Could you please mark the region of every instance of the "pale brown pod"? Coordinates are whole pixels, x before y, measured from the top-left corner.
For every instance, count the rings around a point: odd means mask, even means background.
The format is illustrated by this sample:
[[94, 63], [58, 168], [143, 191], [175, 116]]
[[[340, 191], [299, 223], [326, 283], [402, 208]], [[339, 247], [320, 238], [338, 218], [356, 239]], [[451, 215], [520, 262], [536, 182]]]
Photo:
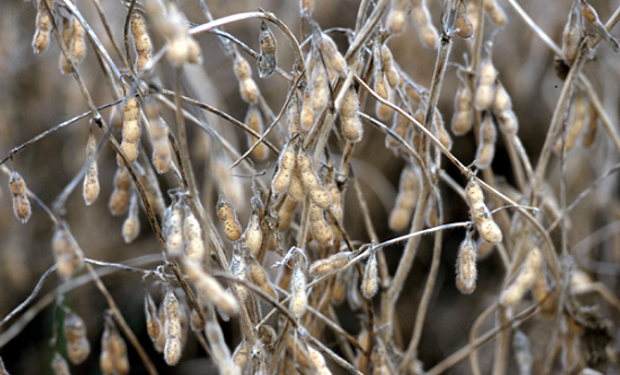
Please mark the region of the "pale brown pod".
[[325, 60], [329, 65], [332, 68], [339, 74], [344, 76], [347, 71], [347, 67], [346, 62], [343, 56], [339, 52], [335, 43], [329, 36], [322, 32], [318, 31], [319, 35], [318, 40], [318, 44], [325, 59]]
[[55, 375], [70, 375], [70, 372], [68, 364], [64, 357], [57, 352], [55, 352], [51, 365], [52, 365], [52, 369]]
[[392, 53], [386, 45], [381, 45], [381, 53], [382, 61], [388, 83], [394, 89], [400, 82], [400, 76], [394, 64]]
[[581, 12], [583, 16], [588, 22], [592, 24], [597, 24], [595, 23], [600, 22], [596, 10], [589, 4], [582, 0], [581, 5]]
[[[313, 201], [310, 201], [309, 214], [309, 219], [311, 226], [311, 230], [312, 234], [319, 244], [323, 246], [333, 246], [333, 233], [331, 228], [325, 220], [323, 216], [323, 212], [321, 208], [316, 205]], [[310, 236], [309, 240], [312, 238]]]
[[467, 199], [470, 206], [471, 215], [482, 238], [487, 242], [494, 244], [502, 241], [502, 233], [499, 227], [494, 221], [487, 207], [484, 202], [484, 196], [481, 188], [474, 178], [471, 178], [468, 183], [465, 190]]
[[[256, 106], [252, 105], [248, 109], [245, 120], [246, 125], [251, 129], [258, 133], [258, 134], [262, 134], [264, 130], [263, 120], [259, 110]], [[264, 159], [267, 155], [267, 148], [264, 142], [260, 142], [254, 149], [252, 153], [256, 158], [260, 160]], [[259, 139], [252, 135], [248, 135], [252, 146], [256, 144]]]
[[158, 312], [153, 300], [149, 293], [145, 293], [145, 313], [146, 317], [147, 333], [153, 342], [157, 340], [160, 335], [162, 331], [161, 323], [158, 317]]
[[496, 81], [495, 90], [493, 101], [491, 105], [491, 109], [498, 115], [503, 113], [512, 109], [511, 99], [508, 93], [500, 81]]
[[570, 65], [577, 55], [579, 43], [582, 37], [582, 31], [579, 16], [572, 6], [563, 32], [562, 45], [562, 56], [566, 64]]
[[291, 280], [292, 284], [292, 296], [290, 304], [290, 310], [294, 317], [298, 319], [302, 316], [306, 309], [308, 303], [306, 287], [306, 277], [300, 265], [297, 262], [294, 266]]
[[131, 197], [130, 201], [129, 212], [127, 217], [123, 224], [122, 232], [125, 243], [131, 243], [139, 235], [140, 229], [140, 223], [138, 215], [138, 198], [137, 193], [134, 192]]
[[24, 180], [19, 173], [13, 171], [9, 180], [9, 188], [11, 192], [12, 196], [12, 201], [14, 213], [16, 217], [24, 223], [28, 221], [31, 215], [31, 205], [26, 193], [26, 186]]
[[224, 195], [220, 194], [216, 207], [218, 215], [222, 221], [224, 225], [224, 232], [227, 238], [232, 241], [237, 241], [241, 237], [242, 231], [241, 226], [236, 216], [235, 210], [232, 205]]
[[506, 15], [502, 8], [497, 4], [495, 0], [484, 0], [485, 9], [490, 18], [493, 23], [499, 26], [503, 26], [506, 22]]
[[417, 200], [419, 184], [419, 178], [418, 171], [412, 166], [407, 166], [401, 173], [399, 185], [399, 192], [396, 199], [395, 206], [390, 215], [389, 222], [390, 229], [397, 231], [405, 229], [409, 223]]
[[271, 182], [272, 190], [274, 194], [281, 194], [287, 191], [290, 184], [292, 174], [295, 168], [296, 158], [294, 146], [293, 142], [289, 141], [282, 150], [278, 159], [278, 168]]
[[313, 125], [315, 121], [315, 115], [312, 104], [313, 100], [314, 92], [314, 88], [307, 84], [304, 90], [302, 108], [301, 107], [300, 118], [301, 130], [305, 132], [309, 131]]
[[43, 53], [49, 45], [50, 39], [50, 32], [52, 28], [52, 22], [53, 24], [52, 16], [47, 8], [52, 9], [52, 1], [44, 0], [38, 0], [38, 10], [36, 20], [36, 30], [33, 38], [32, 45], [34, 53], [37, 54]]
[[203, 241], [202, 230], [199, 222], [188, 205], [185, 209], [185, 217], [183, 223], [183, 230], [185, 238], [185, 253], [188, 260], [201, 264], [203, 263], [205, 255], [205, 246]]
[[434, 112], [434, 122], [437, 128], [437, 137], [441, 143], [446, 149], [451, 150], [453, 143], [451, 138], [448, 132], [446, 131], [441, 113], [436, 109]]
[[265, 20], [261, 20], [259, 39], [261, 53], [257, 61], [259, 76], [263, 79], [272, 75], [277, 65], [277, 54], [276, 56], [277, 43], [273, 34]]
[[97, 162], [95, 158], [97, 145], [95, 136], [91, 133], [88, 139], [86, 149], [87, 163], [90, 163], [87, 168], [85, 175], [83, 186], [83, 196], [87, 206], [92, 204], [98, 196], [100, 192], [100, 185], [98, 175], [98, 171]]
[[116, 329], [117, 328], [112, 328], [109, 337], [109, 351], [112, 359], [112, 363], [114, 368], [114, 372], [118, 375], [125, 375], [129, 373], [129, 363], [127, 355], [127, 349], [126, 344]]
[[331, 272], [336, 272], [343, 268], [348, 262], [352, 254], [351, 252], [339, 252], [327, 258], [317, 260], [309, 267], [308, 271], [309, 275], [317, 277], [318, 276], [322, 276]]
[[67, 313], [64, 318], [63, 331], [66, 338], [69, 342], [77, 341], [86, 337], [86, 326], [84, 322], [80, 316], [74, 313]]
[[251, 215], [249, 220], [248, 225], [243, 235], [243, 246], [249, 248], [252, 256], [257, 256], [261, 248], [263, 240], [263, 233], [261, 228], [260, 215], [258, 210], [254, 209]]
[[281, 231], [288, 229], [292, 220], [295, 210], [297, 206], [297, 201], [293, 200], [290, 196], [287, 196], [285, 200], [283, 205], [280, 210], [279, 213], [280, 220], [278, 229]]
[[457, 10], [454, 26], [457, 30], [457, 35], [462, 38], [471, 38], [474, 33], [474, 28], [473, 24], [469, 18], [467, 12], [467, 6], [465, 5], [465, 1], [458, 1]]
[[286, 115], [289, 133], [290, 136], [292, 137], [294, 133], [298, 133], [301, 132], [300, 115], [300, 101], [299, 97], [298, 90], [293, 90], [289, 103], [286, 109]]
[[238, 314], [239, 307], [235, 299], [229, 294], [223, 288], [213, 277], [209, 275], [199, 266], [192, 262], [185, 262], [184, 264], [187, 275], [192, 282], [197, 291], [198, 299], [202, 301], [211, 302], [218, 308], [228, 315], [231, 316]]
[[557, 301], [554, 296], [550, 291], [546, 281], [543, 268], [542, 268], [536, 273], [534, 282], [532, 286], [532, 293], [535, 301], [537, 302], [541, 309], [541, 316], [544, 318], [553, 316], [557, 310]]
[[456, 284], [460, 292], [464, 294], [470, 294], [475, 290], [477, 274], [476, 261], [477, 250], [473, 241], [468, 235], [463, 242], [459, 245], [456, 267]]
[[249, 273], [252, 280], [259, 288], [275, 300], [277, 300], [277, 296], [275, 291], [271, 285], [267, 274], [264, 269], [261, 265], [254, 257], [249, 257]]
[[376, 251], [371, 250], [371, 253], [367, 261], [364, 271], [364, 273], [360, 287], [361, 292], [363, 297], [367, 299], [372, 299], [376, 293], [378, 289], [379, 282], [378, 278], [377, 265]]
[[173, 366], [177, 364], [180, 359], [182, 351], [181, 336], [181, 326], [179, 310], [179, 302], [171, 289], [166, 294], [163, 303], [163, 307], [165, 316], [164, 333], [166, 340], [164, 351], [164, 359], [168, 365]]
[[540, 272], [543, 262], [541, 251], [535, 246], [528, 255], [520, 271], [513, 282], [508, 288], [504, 290], [500, 296], [500, 303], [504, 306], [512, 306], [520, 300], [527, 289], [531, 287], [535, 280], [536, 273]]
[[481, 125], [479, 145], [476, 156], [476, 165], [480, 170], [489, 167], [494, 157], [496, 137], [497, 132], [491, 114], [487, 113]]
[[135, 70], [139, 73], [143, 70], [146, 65], [150, 62], [151, 58], [152, 45], [150, 37], [149, 37], [144, 16], [139, 11], [134, 11], [131, 16], [131, 21], [130, 28], [133, 38], [137, 57], [135, 65]]
[[330, 90], [328, 73], [326, 68], [321, 60], [319, 60], [314, 64], [314, 68], [311, 73], [312, 95], [312, 108], [315, 114], [320, 114], [328, 105], [330, 98]]
[[233, 361], [239, 370], [240, 369], [242, 372], [248, 362], [249, 356], [249, 348], [247, 342], [243, 339], [238, 345], [234, 352], [232, 356]]
[[243, 81], [251, 77], [251, 71], [250, 66], [246, 59], [244, 59], [241, 55], [237, 54], [234, 63], [234, 72], [236, 76], [239, 81]]
[[128, 208], [130, 199], [129, 194], [129, 189], [131, 185], [131, 180], [128, 169], [120, 166], [115, 173], [114, 182], [114, 189], [110, 197], [109, 208], [112, 215], [122, 215]]
[[431, 16], [425, 0], [414, 0], [413, 3], [412, 13], [415, 25], [419, 35], [419, 37], [424, 46], [430, 49], [435, 49], [438, 47], [439, 39], [439, 35], [431, 20]]
[[[361, 141], [363, 134], [363, 127], [357, 112], [359, 109], [359, 100], [354, 90], [351, 86], [345, 95], [341, 108], [342, 124], [342, 132], [346, 139], [354, 143]], [[345, 105], [348, 112], [345, 116]]]
[[258, 87], [255, 82], [252, 78], [248, 78], [240, 81], [240, 92], [243, 100], [250, 104], [257, 104], [259, 94]]
[[595, 105], [591, 101], [589, 105], [588, 125], [586, 129], [584, 130], [584, 134], [582, 140], [582, 144], [584, 147], [588, 147], [592, 145], [595, 141], [596, 135], [598, 128], [598, 123], [599, 119], [598, 112]]
[[70, 52], [76, 66], [82, 61], [85, 56], [86, 52], [85, 35], [85, 31], [84, 27], [76, 17], [72, 24], [73, 28], [72, 35], [72, 39], [70, 47]]
[[[246, 254], [245, 255], [246, 251], [240, 251], [237, 249], [233, 250], [232, 258], [230, 261], [230, 273], [235, 279], [243, 281], [247, 281], [248, 271], [248, 266]], [[237, 290], [237, 294], [242, 301], [246, 300], [248, 296], [248, 290], [245, 286], [237, 284], [233, 287]]]
[[65, 280], [69, 279], [78, 268], [81, 268], [84, 262], [84, 258], [83, 253], [74, 237], [64, 225], [60, 225], [56, 227], [52, 240], [52, 246], [58, 267], [57, 270], [62, 279]]
[[[406, 142], [410, 128], [410, 122], [408, 118], [401, 114], [397, 112], [393, 118], [393, 121], [391, 129], [395, 134], [399, 136]], [[397, 139], [388, 134], [386, 137], [386, 147], [394, 148], [400, 146], [401, 144]]]
[[210, 345], [212, 358], [219, 368], [221, 374], [226, 375], [241, 375], [234, 363], [230, 351], [225, 341], [219, 324], [216, 321], [210, 320], [206, 323], [205, 334]]
[[407, 14], [409, 10], [410, 0], [392, 0], [391, 3], [387, 18], [387, 27], [391, 34], [395, 35], [399, 34], [403, 31], [405, 24], [407, 20]]
[[168, 256], [175, 258], [179, 258], [184, 255], [185, 239], [183, 231], [184, 211], [183, 205], [178, 201], [172, 203], [169, 209], [169, 215], [165, 216], [163, 227], [166, 241], [166, 248]]
[[[62, 32], [62, 40], [70, 53], [69, 47], [73, 38], [73, 33], [72, 18], [66, 18], [62, 18], [63, 23]], [[65, 54], [61, 52], [60, 54], [59, 63], [60, 70], [63, 75], [72, 73], [72, 67], [69, 59]]]
[[303, 202], [306, 196], [306, 192], [303, 185], [300, 170], [298, 166], [296, 166], [292, 173], [290, 183], [287, 191], [288, 197], [292, 200], [296, 202]]
[[303, 186], [304, 190], [310, 197], [313, 202], [322, 209], [327, 209], [331, 206], [332, 202], [331, 196], [321, 183], [317, 174], [312, 165], [312, 161], [306, 151], [302, 148], [300, 148], [297, 153], [297, 160], [296, 158], [297, 165]]
[[454, 105], [455, 109], [451, 123], [451, 130], [455, 136], [460, 136], [469, 132], [473, 125], [473, 116], [474, 114], [472, 104], [473, 96], [468, 86], [464, 84], [460, 84], [455, 98]]
[[497, 72], [494, 67], [490, 55], [482, 61], [478, 74], [478, 82], [474, 98], [474, 105], [476, 109], [481, 111], [489, 108], [492, 103], [494, 96], [494, 83], [497, 76]]
[[[374, 75], [375, 81], [375, 85], [374, 89], [378, 96], [387, 101], [390, 101], [390, 97], [391, 91], [386, 79], [385, 75], [385, 71], [381, 68], [382, 69], [376, 69]], [[375, 111], [378, 118], [382, 120], [388, 119], [393, 110], [386, 105], [378, 101], [377, 102]]]
[[82, 363], [87, 359], [89, 355], [91, 350], [89, 341], [85, 338], [67, 343], [67, 355], [72, 364], [78, 365]]
[[[585, 125], [588, 113], [588, 105], [586, 101], [582, 96], [584, 95], [576, 94], [572, 107], [570, 122], [567, 126], [566, 135], [565, 137], [566, 143], [565, 151], [569, 152], [575, 144], [578, 138], [581, 134]], [[562, 152], [563, 143], [561, 137], [556, 144], [555, 151], [558, 154]]]

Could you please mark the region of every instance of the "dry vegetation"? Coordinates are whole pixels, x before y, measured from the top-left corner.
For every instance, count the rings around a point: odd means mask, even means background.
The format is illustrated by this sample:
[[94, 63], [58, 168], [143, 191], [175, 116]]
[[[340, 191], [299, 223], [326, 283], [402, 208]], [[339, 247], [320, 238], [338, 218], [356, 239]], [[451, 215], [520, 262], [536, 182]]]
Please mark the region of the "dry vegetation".
[[0, 182], [0, 358], [0, 374], [86, 373], [211, 374], [619, 374], [620, 274], [620, 201], [618, 197], [620, 62], [613, 29], [620, 17], [619, 1], [465, 0], [258, 1], [174, 0], [9, 0], [0, 2]]

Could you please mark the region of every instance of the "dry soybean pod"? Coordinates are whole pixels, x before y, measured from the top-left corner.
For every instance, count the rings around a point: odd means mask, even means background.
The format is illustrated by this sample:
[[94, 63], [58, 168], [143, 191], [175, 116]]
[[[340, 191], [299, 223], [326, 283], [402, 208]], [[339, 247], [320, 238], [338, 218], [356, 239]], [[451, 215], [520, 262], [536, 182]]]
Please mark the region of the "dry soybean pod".
[[169, 139], [168, 138], [168, 127], [161, 115], [161, 107], [158, 101], [150, 96], [145, 99], [145, 113], [148, 120], [148, 130], [153, 148], [152, 161], [158, 173], [162, 174], [168, 171], [172, 162], [172, 152]]
[[67, 355], [71, 362], [76, 365], [83, 363], [87, 358], [90, 353], [90, 344], [86, 336], [86, 326], [83, 320], [76, 314], [69, 312], [65, 316], [63, 328], [64, 334], [67, 341]]
[[480, 139], [476, 156], [476, 166], [480, 169], [484, 169], [490, 166], [495, 154], [495, 144], [497, 135], [497, 131], [494, 124], [490, 112], [487, 112], [480, 128]]
[[123, 224], [122, 232], [125, 243], [131, 243], [139, 235], [140, 229], [140, 223], [138, 215], [139, 210], [138, 201], [138, 194], [134, 191], [131, 196], [128, 215], [126, 219]]
[[363, 134], [363, 127], [358, 115], [359, 107], [359, 99], [352, 84], [347, 90], [343, 99], [340, 112], [341, 113], [342, 129], [343, 134], [348, 141], [355, 143], [361, 141]]
[[19, 173], [13, 171], [9, 180], [9, 189], [12, 195], [12, 200], [13, 210], [16, 217], [24, 223], [28, 221], [31, 215], [31, 207], [30, 202], [26, 194], [26, 186], [24, 180]]
[[469, 181], [466, 187], [466, 197], [470, 206], [471, 215], [482, 238], [487, 242], [494, 244], [502, 241], [502, 233], [498, 225], [494, 221], [487, 207], [484, 202], [484, 196], [482, 190], [473, 176]]
[[269, 280], [268, 276], [264, 269], [261, 265], [252, 255], [249, 259], [249, 273], [252, 280], [260, 289], [270, 296], [275, 300], [277, 300], [277, 296], [274, 289], [271, 284]]
[[241, 226], [236, 216], [235, 210], [232, 205], [224, 195], [220, 193], [218, 200], [216, 208], [219, 217], [223, 223], [224, 227], [224, 232], [227, 238], [231, 241], [237, 241], [241, 237], [242, 231]]
[[185, 239], [183, 231], [184, 211], [184, 205], [176, 197], [170, 206], [167, 210], [167, 214], [165, 215], [164, 224], [162, 225], [166, 241], [167, 255], [173, 258], [179, 258], [184, 255]]
[[197, 292], [198, 298], [200, 300], [213, 303], [216, 307], [225, 313], [230, 316], [236, 315], [239, 311], [239, 307], [234, 297], [226, 292], [222, 286], [211, 276], [206, 273], [202, 268], [202, 267], [192, 262], [184, 262], [185, 270], [188, 277], [195, 287]]
[[327, 35], [321, 31], [317, 29], [318, 39], [318, 44], [321, 51], [328, 65], [336, 72], [343, 77], [347, 71], [347, 67], [345, 59], [342, 55], [338, 50], [336, 45], [332, 39]]
[[469, 132], [473, 125], [473, 118], [474, 114], [473, 107], [473, 96], [469, 86], [462, 82], [460, 82], [455, 98], [454, 105], [455, 109], [451, 123], [451, 130], [455, 136], [460, 136]]
[[472, 22], [469, 18], [467, 12], [467, 7], [464, 0], [458, 0], [457, 11], [454, 26], [457, 30], [457, 35], [462, 38], [471, 38], [474, 33], [474, 27]]
[[493, 23], [499, 26], [503, 26], [506, 22], [506, 15], [502, 8], [497, 4], [496, 0], [484, 0], [485, 9], [490, 18]]
[[68, 280], [76, 270], [82, 267], [84, 262], [84, 256], [82, 251], [77, 242], [68, 229], [65, 224], [61, 224], [56, 227], [52, 240], [52, 247], [58, 267], [57, 270], [62, 280]]
[[[262, 134], [264, 130], [264, 126], [262, 117], [260, 111], [257, 106], [251, 105], [248, 109], [248, 111], [245, 118], [245, 122], [248, 127], [253, 130], [259, 134]], [[253, 149], [252, 153], [257, 159], [262, 160], [267, 156], [267, 148], [264, 142], [260, 142], [260, 144]], [[248, 134], [252, 147], [259, 140], [254, 136]]]
[[147, 333], [152, 341], [155, 342], [162, 333], [162, 325], [158, 317], [158, 312], [154, 302], [149, 292], [145, 286], [145, 300], [144, 298]]
[[84, 179], [83, 188], [83, 195], [86, 205], [91, 205], [97, 198], [100, 192], [100, 185], [98, 175], [98, 168], [96, 158], [95, 160], [97, 144], [94, 134], [90, 132], [86, 148], [87, 163], [90, 163], [87, 168]]
[[413, 19], [420, 39], [425, 47], [435, 50], [438, 46], [439, 40], [439, 34], [431, 21], [431, 17], [425, 0], [412, 0], [413, 7], [412, 10]]
[[474, 99], [474, 104], [476, 109], [481, 111], [489, 108], [492, 103], [494, 96], [494, 83], [497, 77], [497, 73], [491, 59], [490, 52], [483, 60], [478, 71], [478, 81]]
[[189, 205], [184, 205], [185, 213], [185, 217], [183, 223], [183, 230], [185, 238], [185, 253], [188, 260], [200, 264], [204, 263], [205, 251], [205, 246], [203, 241], [202, 230], [200, 226], [200, 223], [192, 211]]
[[272, 192], [279, 195], [287, 191], [289, 187], [291, 179], [296, 163], [295, 146], [293, 142], [289, 141], [282, 150], [278, 159], [278, 168], [272, 180], [271, 187], [272, 185]]
[[389, 221], [389, 228], [396, 231], [404, 230], [410, 222], [417, 199], [419, 183], [419, 177], [417, 169], [413, 166], [409, 165], [401, 172], [399, 187], [399, 192], [396, 199], [395, 205], [390, 214]]
[[152, 45], [150, 37], [149, 37], [144, 16], [138, 11], [134, 11], [131, 16], [131, 31], [133, 38], [137, 57], [135, 65], [135, 70], [139, 73], [143, 70], [146, 65], [150, 62], [151, 58]]
[[[141, 134], [140, 121], [140, 108], [137, 100], [134, 96], [130, 95], [124, 99], [122, 107], [122, 116], [123, 120], [121, 148], [126, 155], [131, 165], [137, 158], [138, 154], [138, 142]], [[117, 154], [117, 161], [119, 166], [124, 166], [124, 162], [121, 157]]]
[[[575, 144], [582, 132], [588, 115], [588, 105], [584, 97], [580, 93], [576, 93], [572, 107], [570, 122], [567, 126], [566, 134], [565, 138], [566, 144], [565, 148], [568, 153]], [[556, 142], [555, 152], [559, 154], [562, 150], [563, 142], [561, 138]]]
[[528, 255], [520, 271], [511, 285], [505, 290], [504, 290], [500, 296], [500, 303], [504, 306], [512, 306], [520, 300], [527, 289], [531, 287], [535, 280], [536, 273], [540, 272], [543, 262], [541, 251], [535, 246]]
[[273, 34], [265, 20], [261, 19], [259, 38], [261, 53], [257, 61], [257, 65], [259, 74], [259, 77], [264, 78], [271, 76], [274, 72], [277, 65], [277, 57], [276, 53], [277, 47], [277, 43]]
[[243, 246], [249, 248], [252, 256], [257, 256], [261, 248], [263, 240], [263, 233], [261, 227], [261, 223], [259, 210], [255, 208], [252, 213], [249, 220], [248, 225], [243, 235]]
[[[72, 17], [68, 18], [62, 17], [62, 39], [69, 52], [71, 51], [69, 48], [71, 44], [73, 37], [73, 24], [72, 26], [73, 19]], [[59, 59], [59, 64], [61, 75], [70, 74], [72, 71], [72, 67], [69, 59], [70, 57], [61, 52]]]
[[400, 34], [403, 30], [405, 26], [407, 19], [407, 15], [409, 8], [410, 0], [392, 0], [390, 6], [387, 18], [387, 27], [392, 35]]
[[378, 277], [377, 264], [376, 251], [373, 250], [372, 249], [365, 268], [364, 273], [360, 287], [360, 290], [365, 299], [371, 299], [376, 293], [378, 289], [379, 282]]
[[460, 292], [464, 294], [470, 294], [475, 290], [477, 274], [476, 261], [477, 250], [474, 243], [471, 238], [469, 232], [466, 237], [460, 245], [458, 251], [456, 270], [457, 275], [456, 278], [456, 284]]
[[306, 151], [301, 145], [297, 152], [297, 166], [304, 191], [308, 194], [313, 202], [319, 207], [323, 209], [329, 209], [332, 203], [331, 197], [329, 193], [322, 184], [317, 174], [312, 165], [312, 161]]
[[165, 318], [164, 329], [164, 334], [166, 341], [164, 351], [164, 359], [168, 365], [173, 366], [177, 364], [180, 359], [182, 351], [181, 332], [181, 326], [179, 310], [179, 301], [172, 290], [168, 290], [166, 294], [163, 302]]
[[84, 26], [80, 23], [79, 19], [75, 18], [72, 24], [72, 36], [71, 43], [69, 47], [69, 51], [76, 66], [84, 59], [86, 52], [85, 35], [85, 31]]
[[582, 140], [582, 144], [584, 147], [588, 147], [592, 145], [595, 141], [596, 135], [598, 128], [598, 122], [599, 118], [598, 116], [598, 112], [595, 105], [591, 102], [589, 105], [589, 109], [588, 124], [587, 128], [584, 130], [584, 134]]
[[300, 319], [306, 309], [308, 304], [307, 292], [306, 287], [306, 277], [299, 261], [295, 261], [293, 268], [292, 279], [291, 278], [292, 285], [291, 290], [292, 296], [291, 300], [290, 305], [291, 312], [295, 318]]
[[129, 205], [130, 197], [131, 177], [130, 179], [129, 171], [124, 167], [118, 167], [114, 177], [114, 189], [110, 197], [109, 208], [112, 215], [121, 215], [126, 211]]
[[32, 44], [33, 50], [35, 54], [39, 54], [45, 51], [49, 45], [50, 39], [50, 32], [52, 28], [52, 22], [53, 24], [52, 16], [48, 10], [52, 8], [52, 1], [44, 0], [38, 0], [38, 9], [36, 19], [36, 29]]

